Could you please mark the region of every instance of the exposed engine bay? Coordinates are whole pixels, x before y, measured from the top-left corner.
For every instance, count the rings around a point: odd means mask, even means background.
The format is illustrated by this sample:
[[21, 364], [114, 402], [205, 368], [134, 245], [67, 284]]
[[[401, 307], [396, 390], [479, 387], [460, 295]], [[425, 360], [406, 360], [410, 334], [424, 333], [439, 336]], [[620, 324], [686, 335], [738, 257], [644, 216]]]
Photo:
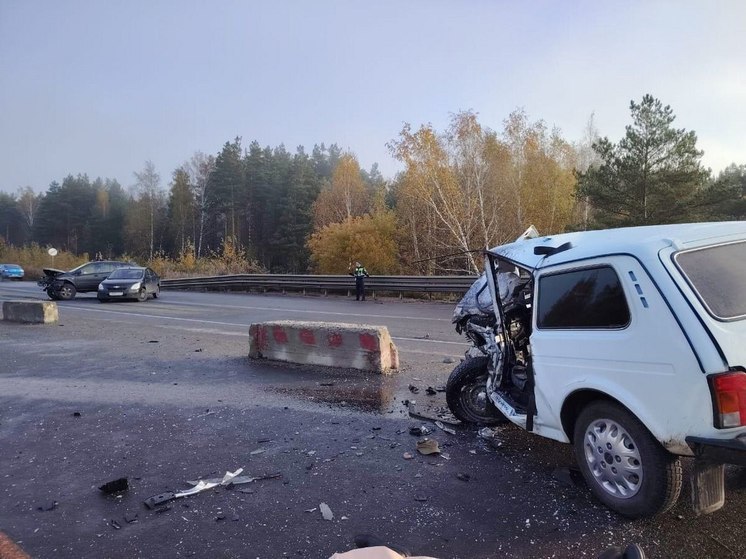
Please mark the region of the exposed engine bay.
[[507, 262], [499, 262], [496, 272], [496, 284], [503, 316], [501, 320], [496, 316], [486, 274], [482, 274], [464, 296], [455, 309], [452, 320], [458, 333], [462, 333], [470, 339], [474, 346], [467, 352], [467, 357], [488, 356], [487, 396], [496, 391], [519, 413], [525, 413], [529, 410], [533, 392], [530, 344], [532, 296], [532, 277], [529, 272]]

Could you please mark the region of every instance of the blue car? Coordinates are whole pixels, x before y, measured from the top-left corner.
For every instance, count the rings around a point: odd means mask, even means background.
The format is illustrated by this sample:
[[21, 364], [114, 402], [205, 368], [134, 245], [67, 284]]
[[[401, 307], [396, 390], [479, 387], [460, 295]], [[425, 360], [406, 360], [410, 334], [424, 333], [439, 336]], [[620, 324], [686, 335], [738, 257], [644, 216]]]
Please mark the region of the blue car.
[[22, 267], [16, 264], [0, 264], [0, 279], [4, 280], [7, 279], [22, 280], [24, 276], [24, 271]]

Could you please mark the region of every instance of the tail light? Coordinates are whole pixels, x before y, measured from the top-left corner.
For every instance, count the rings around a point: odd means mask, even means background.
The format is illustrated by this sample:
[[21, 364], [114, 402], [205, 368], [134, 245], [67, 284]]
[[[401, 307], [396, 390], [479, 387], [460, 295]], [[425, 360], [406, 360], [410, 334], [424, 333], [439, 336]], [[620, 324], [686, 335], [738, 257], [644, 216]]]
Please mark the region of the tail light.
[[746, 372], [728, 372], [710, 377], [710, 384], [714, 402], [716, 427], [721, 428], [732, 428], [746, 425]]

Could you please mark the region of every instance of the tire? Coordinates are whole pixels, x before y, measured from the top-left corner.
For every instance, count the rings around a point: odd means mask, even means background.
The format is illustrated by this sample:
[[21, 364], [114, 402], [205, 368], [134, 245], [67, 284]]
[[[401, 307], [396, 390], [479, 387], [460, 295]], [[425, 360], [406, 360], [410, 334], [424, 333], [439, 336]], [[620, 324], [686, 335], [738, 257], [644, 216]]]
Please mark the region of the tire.
[[75, 296], [77, 292], [75, 287], [72, 283], [66, 282], [60, 287], [61, 288], [57, 291], [57, 295], [60, 300], [72, 300]]
[[55, 291], [50, 288], [46, 291], [49, 298], [55, 301], [59, 300], [59, 297]]
[[107, 303], [109, 300], [109, 298], [101, 297], [97, 297], [100, 303]]
[[448, 406], [453, 414], [460, 420], [467, 423], [473, 423], [481, 425], [495, 425], [507, 422], [506, 418], [496, 409], [487, 396], [486, 390], [488, 358], [484, 357], [466, 358], [450, 374], [446, 387], [446, 398]]
[[665, 450], [640, 421], [621, 405], [607, 401], [596, 401], [587, 406], [581, 413], [575, 425], [573, 443], [577, 462], [589, 488], [596, 498], [611, 509], [628, 518], [649, 517], [664, 513], [677, 502], [682, 486], [682, 470], [679, 458]]
[[158, 284], [153, 294], [153, 298], [156, 299], [159, 297], [160, 293], [160, 285]]
[[146, 290], [147, 289], [143, 288], [138, 292], [137, 301], [140, 302], [144, 302], [148, 299], [148, 295]]

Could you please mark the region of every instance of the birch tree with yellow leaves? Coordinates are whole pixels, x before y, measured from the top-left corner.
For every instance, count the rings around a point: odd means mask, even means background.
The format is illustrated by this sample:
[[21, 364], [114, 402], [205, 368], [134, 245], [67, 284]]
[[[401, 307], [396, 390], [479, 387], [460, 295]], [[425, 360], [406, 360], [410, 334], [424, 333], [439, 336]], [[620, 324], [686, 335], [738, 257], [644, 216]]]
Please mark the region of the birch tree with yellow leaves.
[[398, 139], [389, 144], [393, 155], [405, 164], [405, 168], [396, 187], [396, 210], [407, 241], [401, 252], [410, 257], [410, 263], [430, 263], [410, 268], [421, 273], [479, 272], [481, 261], [477, 254], [480, 249], [510, 241], [533, 223], [542, 233], [562, 232], [571, 219], [575, 181], [573, 172], [574, 154], [572, 146], [561, 138], [557, 130], [548, 131], [542, 121], [531, 124], [523, 111], [516, 111], [509, 116], [500, 135], [480, 124], [475, 113], [466, 111], [454, 114], [446, 132], [440, 134], [430, 125], [423, 125], [416, 132], [406, 123]]

